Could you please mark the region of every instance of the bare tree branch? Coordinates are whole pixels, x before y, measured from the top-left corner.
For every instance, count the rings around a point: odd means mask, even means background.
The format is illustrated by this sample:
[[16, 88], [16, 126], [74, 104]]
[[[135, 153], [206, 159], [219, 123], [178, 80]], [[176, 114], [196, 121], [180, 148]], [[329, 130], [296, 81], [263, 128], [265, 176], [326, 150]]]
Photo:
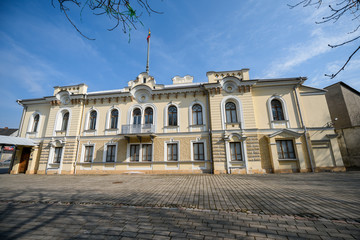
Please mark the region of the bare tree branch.
[[[316, 22], [316, 24], [320, 24], [330, 22], [336, 23], [339, 19], [345, 15], [353, 15], [352, 21], [359, 20], [360, 16], [360, 0], [340, 0], [334, 5], [329, 4], [330, 14], [322, 18], [322, 21]], [[291, 9], [301, 5], [304, 7], [312, 6], [315, 5], [317, 9], [323, 4], [323, 0], [303, 0], [293, 5], [288, 5]], [[359, 45], [352, 53], [348, 58], [344, 65], [334, 74], [326, 74], [324, 75], [334, 79], [341, 71], [343, 71], [352, 58], [359, 50], [360, 46]], [[328, 44], [329, 47], [334, 48], [342, 46], [360, 40], [360, 36], [356, 36], [350, 40], [341, 43], [335, 44]], [[360, 24], [352, 31], [347, 34], [352, 34], [356, 32], [360, 28]]]
[[[67, 11], [70, 11], [70, 7], [66, 6], [66, 4], [72, 4], [76, 6], [81, 8], [80, 17], [85, 7], [88, 7], [93, 14], [98, 16], [101, 15], [107, 15], [111, 20], [115, 21], [115, 25], [107, 30], [111, 31], [117, 28], [121, 25], [124, 33], [130, 32], [133, 29], [137, 29], [138, 24], [143, 25], [143, 23], [139, 20], [142, 15], [141, 10], [145, 10], [150, 16], [151, 13], [162, 14], [162, 12], [154, 11], [150, 6], [147, 0], [86, 0], [83, 4], [76, 0], [57, 0], [59, 7], [60, 11], [63, 12], [65, 16], [72, 26], [84, 37], [90, 40], [96, 40], [88, 37], [82, 33], [76, 25], [70, 18]], [[54, 8], [55, 9], [54, 0], [50, 0]]]

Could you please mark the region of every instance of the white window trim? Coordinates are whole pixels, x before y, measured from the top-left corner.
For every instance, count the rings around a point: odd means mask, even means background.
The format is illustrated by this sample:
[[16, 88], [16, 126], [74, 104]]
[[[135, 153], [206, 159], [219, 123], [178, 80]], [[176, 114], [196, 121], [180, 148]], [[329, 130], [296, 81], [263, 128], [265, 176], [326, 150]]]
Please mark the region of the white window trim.
[[[245, 129], [245, 125], [243, 115], [243, 109], [242, 104], [239, 98], [235, 96], [227, 96], [222, 99], [220, 107], [221, 107], [221, 111], [222, 129], [225, 130], [226, 130], [226, 124], [228, 124], [226, 121], [226, 113], [225, 106], [227, 102], [233, 102], [236, 106], [238, 122], [236, 123], [240, 123], [240, 125], [241, 129]], [[235, 123], [228, 123], [231, 124], [237, 124]]]
[[[275, 123], [280, 123], [285, 122], [287, 128], [290, 128], [290, 124], [288, 114], [286, 103], [284, 99], [281, 96], [275, 95], [271, 97], [267, 100], [267, 107], [269, 119], [270, 124], [271, 128], [275, 128]], [[276, 99], [280, 101], [282, 105], [283, 115], [284, 113], [284, 119], [286, 120], [275, 121], [273, 118], [271, 102], [273, 100]]]
[[[104, 144], [103, 158], [103, 162], [106, 163], [116, 163], [117, 161], [118, 144], [117, 142], [116, 142], [109, 142]], [[113, 162], [107, 162], [106, 159], [107, 153], [107, 149], [109, 145], [111, 145], [115, 146], [115, 161]]]
[[[190, 143], [191, 151], [191, 161], [206, 161], [208, 160], [207, 151], [207, 147], [206, 140], [204, 139], [199, 139], [197, 140], [192, 140], [190, 141], [191, 145]], [[193, 148], [194, 143], [203, 143], [204, 145], [204, 160], [194, 160], [194, 146]]]
[[[180, 113], [179, 111], [180, 109], [178, 104], [170, 102], [170, 103], [167, 104], [164, 109], [164, 132], [167, 132], [167, 128], [173, 128], [177, 130], [177, 132], [179, 132], [180, 126]], [[173, 105], [177, 108], [177, 125], [175, 126], [169, 125], [168, 122], [168, 108]]]
[[[40, 131], [39, 130], [41, 125], [42, 119], [43, 118], [40, 112], [39, 111], [35, 111], [30, 117], [28, 125], [26, 134], [26, 138], [31, 136], [38, 137]], [[39, 115], [39, 119], [37, 129], [37, 131], [33, 131], [33, 129], [34, 119], [36, 115]]]
[[[204, 128], [201, 130], [205, 131], [207, 124], [207, 119], [205, 115], [205, 109], [206, 109], [203, 103], [199, 101], [195, 101], [191, 103], [189, 107], [189, 129], [191, 132], [193, 128], [198, 126], [202, 126]], [[202, 107], [202, 114], [203, 124], [201, 125], [194, 125], [193, 122], [193, 118], [192, 109], [194, 105], [195, 105], [198, 104]]]
[[[143, 143], [128, 143], [127, 146], [127, 151], [126, 162], [133, 163], [141, 162], [146, 163], [153, 163], [154, 159], [154, 144], [151, 142], [145, 143], [145, 142]], [[151, 155], [152, 160], [150, 161], [143, 161], [142, 156], [142, 149], [143, 145], [148, 145], [151, 144], [152, 150], [152, 157]], [[130, 161], [130, 146], [133, 145], [139, 145], [139, 161]]]
[[[93, 163], [95, 158], [95, 145], [97, 144], [93, 143], [85, 143], [87, 144], [82, 144], [82, 149], [81, 158], [80, 162], [83, 163]], [[85, 150], [86, 146], [93, 146], [93, 149], [92, 158], [90, 162], [85, 162]]]
[[58, 112], [57, 113], [54, 126], [53, 135], [54, 136], [56, 136], [56, 133], [57, 131], [61, 131], [62, 122], [63, 120], [63, 116], [66, 111], [69, 112], [69, 116], [67, 128], [65, 135], [68, 136], [68, 133], [71, 126], [71, 123], [72, 113], [70, 108], [64, 107], [65, 108], [60, 108]]
[[[227, 173], [230, 173], [231, 162], [230, 142], [240, 142], [242, 150], [242, 154], [243, 160], [245, 165], [246, 173], [248, 173], [248, 160], [246, 142], [246, 138], [240, 136], [242, 135], [235, 133], [234, 134], [230, 134], [229, 138], [226, 140], [225, 141], [226, 158], [227, 166]], [[239, 140], [240, 141], [235, 141], [229, 140], [234, 136], [236, 136]]]
[[[120, 113], [121, 113], [119, 108], [114, 106], [113, 106], [107, 111], [106, 118], [106, 123], [105, 130], [108, 131], [112, 131], [119, 130], [120, 128]], [[113, 129], [114, 128], [110, 128], [111, 124], [111, 113], [115, 108], [118, 111], [117, 128]]]
[[[62, 164], [63, 166], [63, 161], [65, 150], [65, 145], [62, 145], [62, 152], [61, 156], [60, 161], [59, 163], [55, 163], [53, 162], [54, 160], [55, 150], [55, 146], [50, 146], [48, 161], [47, 168], [46, 166], [46, 171], [50, 169], [51, 170], [57, 170], [59, 174], [61, 174]], [[55, 166], [57, 167], [54, 167]]]
[[[165, 141], [164, 144], [164, 161], [166, 162], [173, 163], [180, 162], [180, 141], [176, 140], [177, 141], [171, 140], [173, 141]], [[178, 160], [176, 161], [168, 161], [167, 156], [168, 155], [167, 152], [167, 145], [169, 144], [177, 144], [177, 148]]]
[[[99, 123], [100, 115], [98, 110], [96, 108], [92, 107], [87, 111], [85, 119], [85, 124], [84, 131], [91, 131], [89, 132], [94, 131], [95, 133], [96, 136], [97, 134]], [[96, 120], [96, 124], [95, 129], [90, 129], [90, 125], [89, 127], [90, 121], [90, 114], [92, 111], [96, 111], [97, 113]]]

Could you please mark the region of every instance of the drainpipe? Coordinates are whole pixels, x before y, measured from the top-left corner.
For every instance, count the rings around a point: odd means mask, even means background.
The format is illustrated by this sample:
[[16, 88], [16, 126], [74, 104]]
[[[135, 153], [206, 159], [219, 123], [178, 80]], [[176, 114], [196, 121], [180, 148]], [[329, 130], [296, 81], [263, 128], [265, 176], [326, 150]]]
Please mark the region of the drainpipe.
[[[304, 135], [307, 148], [307, 152], [309, 157], [311, 169], [312, 169], [312, 172], [315, 172], [313, 160], [312, 156], [310, 152], [310, 147], [307, 136], [307, 129], [305, 124], [304, 123], [303, 119], [300, 105], [297, 93], [297, 88], [299, 85], [298, 83], [294, 88], [294, 92], [297, 105], [299, 113], [301, 124], [304, 129]], [[301, 79], [302, 81], [302, 78]]]
[[202, 85], [205, 91], [207, 96], [206, 99], [206, 106], [208, 110], [207, 113], [207, 123], [209, 135], [210, 154], [210, 162], [212, 166], [212, 168], [211, 172], [213, 175], [214, 171], [213, 153], [212, 137], [212, 133], [211, 116], [210, 99], [210, 97], [209, 92], [205, 89], [206, 88]]
[[20, 100], [15, 101], [24, 108], [23, 109], [21, 120], [19, 125], [19, 129], [17, 135], [18, 138], [20, 136], [23, 125], [24, 117], [26, 109], [27, 111], [27, 106], [24, 106], [20, 101]]
[[76, 174], [76, 170], [78, 159], [78, 157], [80, 145], [81, 132], [83, 124], [84, 112], [85, 104], [87, 96], [88, 95], [84, 95], [84, 99], [82, 109], [81, 117], [80, 121], [80, 125], [79, 132], [77, 138], [77, 144], [76, 157], [74, 165], [74, 175]]

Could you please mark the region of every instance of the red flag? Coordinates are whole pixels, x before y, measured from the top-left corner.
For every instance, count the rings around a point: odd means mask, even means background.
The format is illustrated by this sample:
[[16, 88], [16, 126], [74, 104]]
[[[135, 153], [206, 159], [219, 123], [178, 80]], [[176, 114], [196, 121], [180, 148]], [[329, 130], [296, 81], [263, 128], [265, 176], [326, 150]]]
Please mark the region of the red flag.
[[149, 42], [149, 40], [151, 36], [150, 28], [148, 34], [147, 38], [147, 42]]

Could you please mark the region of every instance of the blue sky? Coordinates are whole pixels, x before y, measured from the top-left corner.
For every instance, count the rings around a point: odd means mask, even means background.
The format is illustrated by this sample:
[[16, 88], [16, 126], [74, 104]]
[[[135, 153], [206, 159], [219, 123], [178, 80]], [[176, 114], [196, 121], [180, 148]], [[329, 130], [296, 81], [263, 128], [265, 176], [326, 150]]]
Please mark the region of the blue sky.
[[354, 57], [350, 65], [333, 80], [323, 75], [336, 72], [356, 47], [356, 43], [332, 50], [327, 45], [341, 42], [350, 38], [346, 33], [352, 31], [355, 25], [345, 19], [335, 24], [315, 24], [327, 11], [326, 7], [318, 9], [299, 7], [291, 10], [286, 4], [298, 2], [294, 0], [277, 1], [233, 0], [218, 1], [212, 0], [182, 1], [170, 0], [148, 0], [153, 8], [164, 13], [148, 16], [145, 12], [141, 18], [144, 25], [131, 32], [131, 41], [119, 28], [111, 32], [106, 30], [114, 25], [106, 16], [94, 16], [85, 11], [81, 22], [78, 9], [72, 8], [70, 15], [82, 32], [96, 40], [90, 41], [80, 36], [68, 22], [58, 8], [53, 8], [50, 1], [1, 0], [0, 5], [0, 127], [18, 128], [23, 108], [16, 103], [16, 99], [36, 98], [53, 95], [53, 86], [86, 83], [91, 91], [118, 89], [123, 88], [141, 72], [145, 71], [147, 29], [151, 28], [150, 71], [158, 84], [171, 84], [174, 76], [193, 75], [195, 82], [207, 82], [206, 72], [232, 70], [250, 67], [250, 78], [270, 78], [307, 76], [306, 85], [321, 88], [342, 80], [359, 91], [360, 87], [360, 54]]

